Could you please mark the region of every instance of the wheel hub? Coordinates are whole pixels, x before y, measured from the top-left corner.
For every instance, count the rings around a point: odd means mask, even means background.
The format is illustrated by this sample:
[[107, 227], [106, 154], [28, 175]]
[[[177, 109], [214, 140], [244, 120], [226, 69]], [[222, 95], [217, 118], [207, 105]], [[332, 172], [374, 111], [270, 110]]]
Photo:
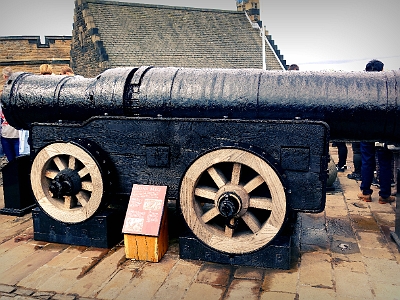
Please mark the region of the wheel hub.
[[239, 212], [241, 208], [241, 201], [240, 197], [233, 192], [226, 192], [222, 194], [218, 200], [219, 205], [218, 206], [220, 213], [223, 217], [230, 219], [236, 216]]
[[249, 196], [247, 192], [241, 186], [228, 183], [224, 186], [216, 193], [215, 204], [219, 211], [222, 216], [230, 219], [234, 217], [239, 217], [243, 215], [247, 211], [249, 203]]
[[234, 229], [237, 227], [238, 223], [238, 219], [236, 218], [241, 209], [242, 203], [240, 198], [236, 193], [232, 192], [226, 192], [222, 194], [218, 200], [218, 209], [220, 213], [225, 219], [225, 223], [229, 228]]
[[64, 196], [69, 196], [77, 194], [82, 188], [81, 179], [78, 173], [74, 170], [68, 168], [59, 172], [55, 178], [51, 182], [49, 188], [50, 192], [53, 194], [53, 198], [61, 198]]

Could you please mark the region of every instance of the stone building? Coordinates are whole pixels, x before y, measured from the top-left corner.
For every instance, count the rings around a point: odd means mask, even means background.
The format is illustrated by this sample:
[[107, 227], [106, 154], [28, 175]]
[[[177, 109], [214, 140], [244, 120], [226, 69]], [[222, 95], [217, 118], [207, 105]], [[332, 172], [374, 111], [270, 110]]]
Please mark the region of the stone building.
[[[27, 72], [39, 74], [39, 68], [41, 64], [51, 64], [55, 74], [60, 73], [61, 66], [68, 66], [70, 62], [71, 36], [46, 36], [43, 44], [41, 42], [39, 36], [8, 36], [6, 37], [0, 37], [0, 69], [9, 66], [16, 72]], [[4, 83], [3, 80], [1, 75], [0, 81], [1, 87]]]
[[246, 11], [246, 12], [249, 16], [252, 22], [256, 22], [260, 21], [260, 7], [259, 0], [236, 0], [237, 11]]
[[[248, 14], [242, 11], [234, 11], [167, 6], [94, 0], [75, 0], [74, 26], [72, 31], [71, 64], [76, 73], [89, 77], [96, 76], [107, 68], [131, 66], [135, 67], [144, 65], [204, 68], [262, 68], [262, 40], [260, 34], [260, 28], [257, 22], [252, 22]], [[266, 70], [286, 70], [286, 64], [270, 37], [266, 42]]]
[[[152, 5], [95, 0], [75, 0], [74, 22], [71, 36], [46, 36], [43, 44], [38, 36], [14, 36], [0, 37], [0, 69], [9, 66], [15, 71], [38, 73], [40, 64], [52, 64], [55, 75], [59, 73], [62, 66], [69, 65], [73, 67], [76, 73], [89, 77], [96, 76], [107, 68], [144, 65], [207, 68], [262, 68], [262, 43], [258, 18], [259, 10], [259, 0], [247, 0], [237, 1], [238, 11], [233, 11]], [[271, 70], [283, 70], [287, 68], [286, 63], [269, 35], [266, 44], [266, 69]], [[0, 84], [3, 84], [1, 76]]]

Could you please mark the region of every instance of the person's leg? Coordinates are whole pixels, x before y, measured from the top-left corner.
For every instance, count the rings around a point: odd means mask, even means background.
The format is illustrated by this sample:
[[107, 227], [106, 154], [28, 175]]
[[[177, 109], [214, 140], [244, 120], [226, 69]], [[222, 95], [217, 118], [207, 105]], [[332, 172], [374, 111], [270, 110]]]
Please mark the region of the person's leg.
[[346, 176], [350, 179], [361, 181], [361, 168], [362, 162], [360, 148], [360, 143], [358, 142], [353, 142], [352, 145], [353, 157], [353, 161], [354, 171]]
[[345, 142], [336, 142], [336, 145], [338, 149], [338, 163], [337, 165], [338, 171], [344, 171], [343, 167], [346, 165], [348, 150]]
[[3, 150], [3, 147], [1, 141], [0, 144], [0, 157], [4, 156], [5, 154]]
[[395, 152], [390, 151], [392, 152], [392, 156], [391, 171], [391, 186], [394, 186], [396, 182], [395, 177], [397, 176], [396, 173], [397, 172], [395, 160], [396, 160], [396, 156]]
[[17, 157], [19, 156], [19, 138], [12, 139], [13, 141], [12, 140], [13, 146], [14, 156]]
[[361, 171], [362, 181], [360, 187], [363, 195], [371, 195], [372, 191], [370, 187], [373, 179], [375, 167], [375, 144], [372, 142], [361, 142], [360, 147], [362, 160], [362, 164]]
[[2, 136], [1, 140], [1, 144], [2, 142], [3, 149], [8, 160], [8, 161], [12, 161], [14, 159], [18, 156], [19, 156], [19, 138], [3, 138]]
[[14, 149], [12, 144], [10, 140], [11, 139], [9, 139], [2, 137], [1, 136], [1, 141], [4, 153], [6, 156], [8, 161], [10, 161], [14, 159]]
[[380, 174], [380, 169], [378, 157], [377, 152], [377, 150], [381, 149], [381, 147], [376, 147], [375, 156], [375, 168], [374, 177], [372, 183], [372, 185], [378, 186], [379, 188]]
[[353, 156], [354, 172], [360, 174], [361, 174], [361, 169], [362, 161], [360, 147], [360, 143], [358, 142], [353, 142], [352, 145]]
[[380, 188], [379, 195], [383, 198], [388, 198], [391, 194], [391, 189], [392, 167], [392, 152], [386, 148], [382, 148], [377, 150], [377, 155], [379, 163], [380, 170], [379, 175]]

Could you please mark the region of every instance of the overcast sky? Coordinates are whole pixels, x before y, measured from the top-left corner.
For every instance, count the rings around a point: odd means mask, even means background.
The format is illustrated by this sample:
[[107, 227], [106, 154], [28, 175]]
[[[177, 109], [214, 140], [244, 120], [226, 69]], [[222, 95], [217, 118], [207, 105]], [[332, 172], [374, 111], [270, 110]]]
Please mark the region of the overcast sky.
[[[399, 37], [400, 25], [400, 0], [260, 0], [262, 20], [288, 64], [297, 63], [301, 70], [335, 70], [356, 71], [363, 70], [367, 62], [373, 58], [382, 60], [385, 65], [385, 70], [398, 70], [400, 66], [400, 41]], [[74, 0], [3, 0], [1, 4], [0, 29], [0, 36], [36, 35], [72, 35], [72, 28], [74, 8]], [[236, 10], [236, 0], [124, 0], [129, 2], [230, 10]]]

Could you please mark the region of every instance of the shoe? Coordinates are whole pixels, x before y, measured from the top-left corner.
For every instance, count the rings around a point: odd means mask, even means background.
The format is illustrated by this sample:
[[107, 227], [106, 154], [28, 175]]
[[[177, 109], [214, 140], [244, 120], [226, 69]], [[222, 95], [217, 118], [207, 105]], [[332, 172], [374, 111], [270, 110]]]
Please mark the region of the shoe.
[[344, 172], [346, 168], [347, 170], [347, 167], [345, 166], [340, 167], [337, 165], [336, 164], [336, 168], [338, 172]]
[[353, 173], [347, 175], [347, 178], [352, 179], [357, 181], [361, 181], [361, 174], [353, 172]]
[[364, 201], [365, 202], [372, 202], [372, 199], [371, 194], [367, 195], [365, 195], [361, 192], [357, 195], [359, 199]]
[[381, 187], [380, 186], [379, 182], [376, 177], [374, 177], [372, 181], [372, 185], [377, 187]]
[[382, 204], [386, 204], [391, 203], [396, 201], [396, 197], [394, 196], [390, 196], [386, 198], [382, 198], [380, 195], [379, 199], [379, 203]]

